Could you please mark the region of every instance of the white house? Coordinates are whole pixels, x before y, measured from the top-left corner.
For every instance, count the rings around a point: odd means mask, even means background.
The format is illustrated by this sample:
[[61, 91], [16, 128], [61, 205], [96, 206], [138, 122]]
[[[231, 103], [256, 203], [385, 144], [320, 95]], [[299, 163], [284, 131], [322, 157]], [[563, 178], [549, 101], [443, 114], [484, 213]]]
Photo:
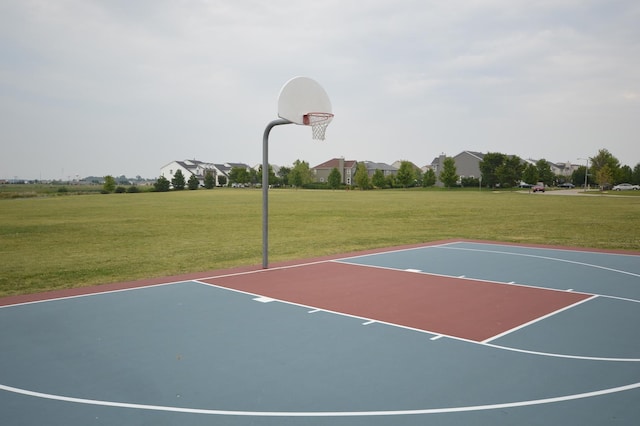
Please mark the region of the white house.
[[194, 160], [174, 161], [169, 163], [161, 168], [160, 175], [171, 181], [173, 178], [177, 170], [181, 170], [187, 182], [193, 174], [200, 180], [200, 185], [204, 185], [204, 178], [207, 171], [211, 171], [214, 176], [216, 186], [220, 186], [221, 184], [219, 180], [222, 175], [226, 178], [226, 184], [229, 184], [229, 174], [232, 168], [237, 167], [241, 167], [249, 170], [249, 166], [243, 163], [231, 163], [217, 164], [205, 162], [193, 159]]

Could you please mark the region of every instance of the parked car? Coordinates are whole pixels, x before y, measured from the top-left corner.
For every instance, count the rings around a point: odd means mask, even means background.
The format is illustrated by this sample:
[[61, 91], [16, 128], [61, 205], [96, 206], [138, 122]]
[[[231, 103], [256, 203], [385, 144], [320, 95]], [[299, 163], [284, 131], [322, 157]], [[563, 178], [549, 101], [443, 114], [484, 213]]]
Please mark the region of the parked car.
[[566, 188], [571, 189], [575, 188], [575, 185], [571, 183], [567, 182], [566, 182], [559, 185], [557, 186], [560, 188]]
[[534, 192], [545, 192], [545, 188], [544, 185], [538, 184], [534, 186], [533, 185], [532, 190]]
[[615, 185], [612, 189], [616, 191], [627, 190], [640, 190], [640, 186], [638, 185], [634, 185], [627, 183], [621, 183], [623, 184]]

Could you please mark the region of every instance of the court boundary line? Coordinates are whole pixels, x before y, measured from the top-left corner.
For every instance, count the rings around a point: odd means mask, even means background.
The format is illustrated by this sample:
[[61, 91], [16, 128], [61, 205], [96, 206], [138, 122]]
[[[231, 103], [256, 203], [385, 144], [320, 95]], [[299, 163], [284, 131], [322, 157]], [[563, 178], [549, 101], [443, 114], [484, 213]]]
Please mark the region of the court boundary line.
[[546, 260], [579, 265], [618, 273], [640, 278], [640, 274], [632, 272], [616, 269], [594, 264], [570, 260], [530, 254], [509, 252], [508, 251], [486, 250], [470, 248], [452, 247], [441, 247], [448, 250], [472, 251], [474, 252], [491, 253], [500, 254], [513, 256], [517, 256], [537, 258]]
[[72, 295], [63, 296], [46, 299], [35, 300], [15, 303], [14, 304], [0, 305], [0, 309], [7, 308], [29, 305], [41, 304], [42, 303], [59, 301], [89, 297], [123, 292], [140, 290], [160, 287], [192, 282], [196, 280], [190, 279], [189, 279], [175, 281], [141, 286], [116, 289], [85, 293]]
[[626, 385], [587, 392], [533, 400], [471, 406], [405, 410], [340, 411], [311, 411], [305, 412], [221, 410], [141, 404], [79, 398], [38, 392], [0, 384], [0, 390], [31, 397], [52, 400], [90, 405], [157, 411], [198, 414], [235, 416], [270, 417], [366, 417], [412, 415], [445, 414], [475, 411], [482, 411], [530, 406], [564, 402], [623, 392], [640, 388], [640, 382]]

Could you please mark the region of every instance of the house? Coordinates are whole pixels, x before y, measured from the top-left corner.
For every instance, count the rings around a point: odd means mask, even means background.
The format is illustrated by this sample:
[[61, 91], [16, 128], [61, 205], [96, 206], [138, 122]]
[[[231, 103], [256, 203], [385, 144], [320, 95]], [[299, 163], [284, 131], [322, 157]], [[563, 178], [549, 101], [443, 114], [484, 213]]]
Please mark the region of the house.
[[[248, 171], [252, 169], [247, 164], [241, 163], [230, 163], [228, 162], [223, 164], [217, 164], [219, 163], [214, 164], [215, 178], [215, 186], [222, 186], [230, 184], [230, 173], [233, 168], [243, 168]], [[224, 177], [226, 181], [222, 184], [219, 180], [220, 177]]]
[[[577, 170], [581, 165], [573, 164], [571, 162], [559, 163], [555, 163], [547, 161], [550, 167], [553, 174], [557, 176], [563, 176], [569, 178], [572, 176], [573, 172]], [[528, 159], [524, 162], [535, 166], [538, 160]]]
[[368, 175], [371, 178], [377, 170], [381, 170], [385, 177], [396, 174], [398, 170], [399, 166], [389, 165], [385, 163], [381, 163], [368, 161], [364, 161], [363, 163], [367, 169]]
[[[415, 171], [416, 173], [423, 174], [426, 169], [421, 168], [416, 165], [415, 163], [408, 161]], [[391, 165], [397, 169], [399, 169], [402, 163], [408, 160], [397, 160]]]
[[[453, 157], [456, 168], [456, 173], [462, 178], [464, 177], [479, 178], [481, 175], [479, 164], [484, 159], [484, 154], [479, 152], [469, 151], [464, 151]], [[437, 177], [442, 170], [446, 156], [444, 153], [434, 159], [430, 165], [424, 168], [431, 168], [435, 173]], [[443, 183], [438, 179], [436, 186], [443, 186]]]
[[185, 178], [187, 182], [193, 174], [200, 180], [200, 185], [204, 185], [204, 179], [206, 172], [211, 171], [214, 176], [216, 186], [222, 186], [219, 180], [221, 176], [226, 177], [226, 183], [229, 184], [229, 174], [232, 168], [237, 167], [241, 167], [250, 170], [249, 166], [243, 163], [229, 163], [219, 164], [209, 163], [197, 160], [174, 161], [171, 162], [161, 168], [160, 176], [162, 176], [171, 181], [178, 169], [180, 170]]
[[160, 175], [171, 181], [178, 170], [180, 170], [187, 182], [193, 174], [198, 178], [200, 185], [204, 185], [204, 177], [207, 171], [211, 171], [215, 173], [215, 168], [214, 164], [200, 161], [193, 159], [195, 160], [173, 161], [162, 167], [160, 171]]
[[551, 163], [550, 161], [550, 165], [553, 172], [556, 175], [567, 177], [571, 177], [573, 172], [577, 170], [580, 166], [569, 162], [563, 163]]
[[341, 183], [348, 185], [351, 185], [357, 169], [357, 161], [353, 160], [346, 160], [342, 157], [340, 158], [334, 158], [316, 166], [311, 169], [316, 182], [328, 182], [328, 176], [335, 167], [340, 172], [341, 178]]

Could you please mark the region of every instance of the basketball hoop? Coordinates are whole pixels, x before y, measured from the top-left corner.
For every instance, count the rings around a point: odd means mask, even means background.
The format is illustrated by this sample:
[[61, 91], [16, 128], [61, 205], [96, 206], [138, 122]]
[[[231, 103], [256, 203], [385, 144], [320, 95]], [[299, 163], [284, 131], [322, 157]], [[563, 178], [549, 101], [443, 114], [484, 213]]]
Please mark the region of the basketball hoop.
[[311, 112], [303, 115], [303, 124], [312, 126], [312, 138], [316, 140], [325, 140], [325, 132], [327, 127], [332, 120], [334, 114], [330, 113], [316, 112]]

